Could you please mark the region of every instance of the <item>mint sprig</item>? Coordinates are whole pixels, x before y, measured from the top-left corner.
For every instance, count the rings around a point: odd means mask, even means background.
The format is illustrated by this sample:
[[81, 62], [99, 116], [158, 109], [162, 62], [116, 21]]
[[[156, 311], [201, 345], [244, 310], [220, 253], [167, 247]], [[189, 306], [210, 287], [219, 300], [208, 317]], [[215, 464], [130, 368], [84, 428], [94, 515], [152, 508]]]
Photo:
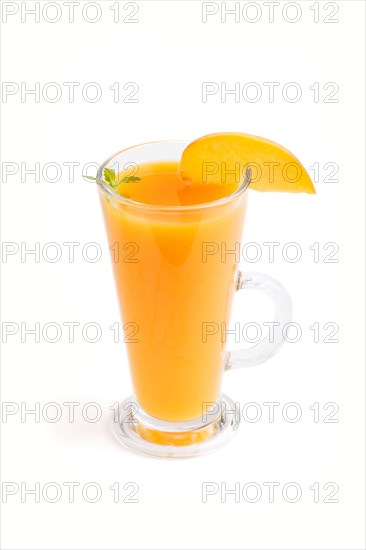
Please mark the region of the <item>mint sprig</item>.
[[116, 190], [121, 183], [129, 183], [136, 182], [141, 180], [141, 178], [134, 176], [127, 176], [118, 181], [116, 178], [116, 174], [114, 170], [109, 168], [105, 168], [103, 173], [104, 179], [97, 178], [90, 176], [85, 175], [84, 177], [92, 181], [96, 181], [99, 184], [105, 185], [109, 186], [112, 190]]

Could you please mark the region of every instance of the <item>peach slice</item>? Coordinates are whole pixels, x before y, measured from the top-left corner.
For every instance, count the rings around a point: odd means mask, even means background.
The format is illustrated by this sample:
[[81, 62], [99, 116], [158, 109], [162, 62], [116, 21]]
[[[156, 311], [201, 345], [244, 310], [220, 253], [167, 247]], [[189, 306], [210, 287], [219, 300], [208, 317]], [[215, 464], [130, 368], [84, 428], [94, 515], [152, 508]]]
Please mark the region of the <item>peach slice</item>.
[[308, 173], [299, 160], [289, 151], [282, 146], [268, 139], [252, 135], [240, 133], [217, 133], [202, 137], [189, 144], [183, 152], [179, 168], [179, 176], [187, 184], [240, 184], [244, 181], [247, 168], [252, 168], [252, 179], [249, 188], [259, 191], [267, 191], [301, 193], [303, 192], [312, 194], [316, 193], [314, 186]]

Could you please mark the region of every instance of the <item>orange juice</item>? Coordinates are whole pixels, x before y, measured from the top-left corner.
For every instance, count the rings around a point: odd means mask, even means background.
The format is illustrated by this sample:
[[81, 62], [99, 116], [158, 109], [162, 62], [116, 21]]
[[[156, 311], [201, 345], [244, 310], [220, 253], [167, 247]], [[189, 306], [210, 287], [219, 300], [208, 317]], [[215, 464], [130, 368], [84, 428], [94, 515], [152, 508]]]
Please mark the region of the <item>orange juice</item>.
[[[140, 164], [138, 174], [140, 181], [120, 184], [117, 193], [135, 202], [121, 201], [101, 193], [101, 198], [110, 246], [113, 250], [112, 259], [135, 395], [142, 409], [151, 416], [164, 421], [185, 421], [200, 418], [205, 404], [217, 402], [220, 392], [221, 380], [225, 364], [225, 344], [221, 337], [221, 330], [209, 337], [204, 332], [205, 323], [221, 328], [222, 323], [228, 326], [237, 270], [235, 249], [241, 238], [247, 192], [239, 200], [223, 199], [236, 191], [237, 184], [218, 184], [186, 185], [178, 178], [178, 162]], [[118, 182], [125, 176], [122, 171], [118, 176]]]

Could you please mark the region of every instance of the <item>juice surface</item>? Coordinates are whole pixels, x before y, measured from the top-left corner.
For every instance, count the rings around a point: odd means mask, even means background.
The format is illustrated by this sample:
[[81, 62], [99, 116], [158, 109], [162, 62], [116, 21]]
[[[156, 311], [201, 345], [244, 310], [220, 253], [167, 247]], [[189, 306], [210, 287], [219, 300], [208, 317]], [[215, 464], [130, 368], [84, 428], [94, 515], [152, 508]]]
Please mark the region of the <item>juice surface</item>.
[[[163, 212], [156, 209], [144, 209], [123, 203], [100, 193], [110, 246], [113, 250], [112, 259], [135, 395], [142, 409], [155, 418], [167, 421], [184, 421], [201, 418], [205, 405], [218, 400], [225, 361], [225, 343], [221, 337], [223, 325], [229, 328], [229, 318], [237, 271], [237, 255], [233, 253], [240, 242], [247, 194], [224, 204], [213, 204], [209, 207]], [[140, 166], [137, 174], [142, 180], [131, 183], [121, 183], [118, 193], [139, 202], [166, 206], [193, 205], [210, 202], [230, 194], [236, 190], [236, 185], [216, 185], [184, 186], [177, 176], [178, 163], [163, 163]]]
[[[174, 162], [161, 162], [161, 163], [141, 165], [136, 175], [142, 179], [137, 182], [125, 183], [121, 183], [118, 189], [118, 193], [135, 201], [147, 204], [164, 205], [169, 206], [190, 205], [214, 201], [231, 194], [239, 187], [235, 184], [219, 184], [221, 185], [207, 183], [200, 185], [188, 185], [179, 179], [178, 175], [178, 163]], [[121, 181], [128, 173], [128, 171], [119, 173], [117, 181]]]

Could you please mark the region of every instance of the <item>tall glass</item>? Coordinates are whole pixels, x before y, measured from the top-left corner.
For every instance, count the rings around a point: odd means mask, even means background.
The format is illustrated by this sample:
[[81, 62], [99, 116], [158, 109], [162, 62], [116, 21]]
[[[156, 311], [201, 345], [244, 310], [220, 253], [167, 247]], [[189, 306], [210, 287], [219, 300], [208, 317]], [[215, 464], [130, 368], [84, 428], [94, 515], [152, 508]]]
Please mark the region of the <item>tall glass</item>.
[[[248, 195], [247, 188], [249, 181], [244, 181], [241, 187], [231, 195], [212, 202], [187, 206], [163, 206], [139, 203], [118, 194], [108, 186], [98, 182], [99, 191], [112, 257], [112, 261], [134, 391], [134, 395], [121, 403], [120, 416], [114, 427], [114, 433], [121, 442], [137, 451], [158, 456], [192, 456], [213, 450], [224, 442], [237, 428], [239, 417], [231, 400], [221, 394], [222, 376], [225, 371], [234, 367], [258, 364], [274, 353], [283, 342], [280, 331], [271, 342], [268, 336], [248, 350], [227, 352], [225, 335], [229, 326], [232, 301], [235, 291], [244, 288], [257, 288], [270, 295], [276, 306], [275, 321], [285, 323], [291, 320], [291, 302], [285, 289], [274, 280], [259, 274], [244, 274], [238, 270], [238, 249], [242, 234]], [[132, 147], [114, 155], [100, 167], [98, 178], [102, 180], [105, 168], [111, 168], [117, 173], [128, 169], [132, 175], [138, 175], [140, 165], [179, 160], [186, 144], [182, 142], [155, 142]]]

